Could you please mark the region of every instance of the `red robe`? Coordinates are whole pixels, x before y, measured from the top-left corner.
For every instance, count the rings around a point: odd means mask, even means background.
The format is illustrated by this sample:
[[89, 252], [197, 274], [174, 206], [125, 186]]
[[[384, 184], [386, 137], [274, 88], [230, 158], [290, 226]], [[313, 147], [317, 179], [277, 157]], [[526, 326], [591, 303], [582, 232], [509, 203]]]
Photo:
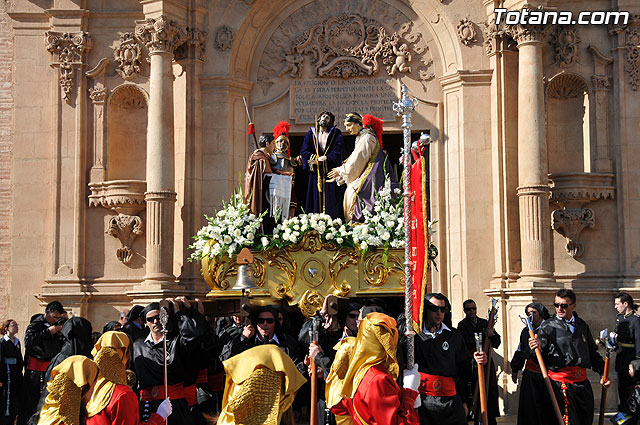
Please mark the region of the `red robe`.
[[409, 389], [400, 388], [388, 373], [384, 365], [375, 365], [368, 370], [360, 383], [353, 399], [344, 399], [330, 410], [337, 415], [350, 415], [357, 425], [419, 425], [418, 412], [412, 407], [419, 393]]
[[156, 413], [152, 413], [147, 423], [139, 423], [139, 409], [138, 400], [134, 392], [128, 386], [117, 384], [115, 388], [109, 404], [99, 413], [87, 419], [86, 425], [165, 425], [164, 419]]

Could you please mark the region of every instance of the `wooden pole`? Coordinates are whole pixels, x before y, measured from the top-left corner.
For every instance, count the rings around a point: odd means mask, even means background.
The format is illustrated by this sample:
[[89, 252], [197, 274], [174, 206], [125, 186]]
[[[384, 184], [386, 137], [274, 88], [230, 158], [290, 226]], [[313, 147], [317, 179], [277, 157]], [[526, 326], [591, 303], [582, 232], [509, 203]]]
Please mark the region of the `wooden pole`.
[[[549, 394], [559, 425], [564, 425], [563, 416], [560, 410], [548, 373], [546, 366], [544, 362], [540, 348], [538, 347], [535, 351], [539, 366]], [[532, 328], [530, 326], [529, 331], [530, 338], [537, 338]]]
[[[317, 401], [318, 397], [317, 392], [317, 369], [314, 357], [310, 357], [311, 376], [310, 415], [310, 425], [318, 425], [318, 410]], [[318, 342], [318, 322], [315, 317], [313, 320], [312, 330], [310, 332], [310, 342], [317, 344]]]
[[[605, 417], [606, 401], [608, 388], [602, 385], [602, 388], [600, 404], [599, 425], [603, 425]], [[610, 353], [608, 348], [606, 352], [604, 371], [603, 374], [603, 382], [608, 382], [609, 371]]]
[[[477, 365], [478, 375], [478, 383], [480, 403], [481, 421], [482, 425], [488, 425], [487, 402], [487, 393], [485, 383], [485, 371], [483, 365]], [[476, 345], [476, 352], [483, 352], [482, 342], [483, 343], [483, 333], [475, 333]]]

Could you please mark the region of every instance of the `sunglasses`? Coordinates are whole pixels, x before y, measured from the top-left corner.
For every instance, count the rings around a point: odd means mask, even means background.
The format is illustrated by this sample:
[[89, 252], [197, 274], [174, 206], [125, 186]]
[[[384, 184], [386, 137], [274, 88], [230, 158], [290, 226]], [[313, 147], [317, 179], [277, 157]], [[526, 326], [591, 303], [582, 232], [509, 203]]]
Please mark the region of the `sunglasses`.
[[467, 307], [463, 309], [466, 311], [473, 311], [477, 310], [477, 307]]
[[146, 320], [147, 322], [152, 323], [155, 321], [160, 319], [159, 315], [154, 315], [156, 316], [147, 317]]
[[271, 318], [257, 318], [256, 321], [259, 324], [263, 324], [265, 323], [270, 324], [274, 324], [275, 323], [275, 319]]
[[357, 319], [359, 315], [358, 313], [350, 313], [349, 312], [348, 317], [352, 319]]
[[441, 306], [431, 305], [426, 306], [428, 307], [429, 311], [436, 312], [440, 311], [442, 313], [446, 313], [448, 310], [446, 306]]
[[554, 307], [557, 308], [567, 309], [570, 305], [574, 305], [572, 304], [568, 304], [564, 303], [560, 304], [558, 303], [553, 303]]

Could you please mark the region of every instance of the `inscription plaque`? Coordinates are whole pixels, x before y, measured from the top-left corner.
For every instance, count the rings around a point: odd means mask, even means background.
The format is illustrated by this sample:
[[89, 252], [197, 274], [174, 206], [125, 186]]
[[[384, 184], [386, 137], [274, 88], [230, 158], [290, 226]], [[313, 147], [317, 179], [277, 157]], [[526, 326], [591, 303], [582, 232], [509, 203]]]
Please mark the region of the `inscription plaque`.
[[380, 78], [362, 78], [345, 80], [331, 79], [316, 79], [294, 80], [291, 86], [291, 117], [297, 123], [313, 123], [316, 114], [324, 110], [331, 111], [336, 117], [336, 122], [341, 122], [345, 114], [351, 112], [357, 112], [361, 114], [371, 114], [386, 121], [394, 121], [396, 117], [392, 107], [393, 102], [397, 100], [396, 86], [398, 82], [394, 79]]

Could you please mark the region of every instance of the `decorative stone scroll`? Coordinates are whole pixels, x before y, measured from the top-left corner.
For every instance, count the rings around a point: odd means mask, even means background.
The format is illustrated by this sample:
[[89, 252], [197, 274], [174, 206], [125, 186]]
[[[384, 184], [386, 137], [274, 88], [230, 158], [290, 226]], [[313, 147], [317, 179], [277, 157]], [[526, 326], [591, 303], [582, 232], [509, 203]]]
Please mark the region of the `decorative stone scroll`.
[[234, 32], [228, 25], [224, 25], [219, 27], [215, 35], [215, 48], [220, 51], [224, 51], [232, 47], [235, 36]]
[[186, 28], [187, 38], [185, 42], [176, 48], [175, 55], [176, 60], [187, 59], [194, 59], [200, 61], [205, 61], [206, 40], [207, 32], [192, 28]]
[[640, 85], [640, 14], [633, 14], [630, 24], [614, 26], [609, 33], [618, 35], [618, 45], [624, 50], [624, 69], [628, 77], [629, 84], [631, 85], [632, 90], [636, 91]]
[[114, 50], [114, 58], [118, 63], [116, 71], [123, 79], [128, 80], [135, 78], [140, 73], [141, 57], [141, 48], [133, 33], [127, 32], [120, 36], [120, 43]]
[[566, 247], [567, 253], [574, 258], [579, 257], [584, 253], [584, 244], [579, 240], [581, 231], [586, 228], [593, 228], [595, 225], [595, 218], [594, 211], [589, 208], [565, 208], [555, 210], [552, 214], [552, 227], [567, 239]]
[[139, 216], [122, 214], [118, 214], [117, 216], [114, 216], [109, 219], [106, 226], [105, 233], [119, 239], [123, 247], [116, 249], [116, 256], [123, 264], [129, 264], [133, 256], [133, 252], [132, 247], [134, 239], [138, 236], [143, 234], [143, 221]]
[[477, 33], [475, 27], [475, 25], [470, 19], [466, 18], [459, 21], [457, 25], [457, 34], [460, 41], [467, 46], [469, 46], [477, 42]]
[[75, 69], [85, 64], [86, 54], [92, 47], [92, 41], [88, 32], [66, 33], [47, 31], [45, 34], [45, 44], [48, 51], [51, 52], [54, 58], [53, 65], [59, 69], [59, 82], [62, 92], [63, 99], [69, 104], [70, 98], [71, 90], [75, 83]]
[[271, 88], [284, 89], [283, 79], [305, 79], [314, 78], [346, 80], [359, 77], [408, 77], [420, 82], [426, 90], [426, 84], [434, 78], [433, 63], [427, 41], [414, 21], [387, 2], [375, 0], [364, 0], [348, 3], [341, 0], [325, 0], [311, 3], [296, 10], [282, 22], [270, 37], [260, 60], [257, 78], [258, 85], [266, 96]]
[[187, 39], [187, 33], [185, 29], [176, 25], [174, 21], [168, 20], [165, 16], [161, 16], [155, 19], [149, 18], [145, 20], [136, 21], [135, 34], [136, 39], [145, 45], [148, 49], [150, 54], [163, 53], [169, 53], [173, 54], [174, 50]]
[[561, 67], [566, 68], [578, 63], [579, 63], [579, 52], [581, 40], [578, 30], [575, 26], [559, 26], [551, 33], [550, 43], [554, 47], [555, 51], [554, 57], [556, 62], [554, 63]]

